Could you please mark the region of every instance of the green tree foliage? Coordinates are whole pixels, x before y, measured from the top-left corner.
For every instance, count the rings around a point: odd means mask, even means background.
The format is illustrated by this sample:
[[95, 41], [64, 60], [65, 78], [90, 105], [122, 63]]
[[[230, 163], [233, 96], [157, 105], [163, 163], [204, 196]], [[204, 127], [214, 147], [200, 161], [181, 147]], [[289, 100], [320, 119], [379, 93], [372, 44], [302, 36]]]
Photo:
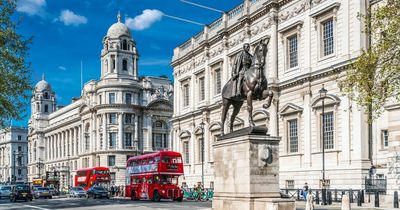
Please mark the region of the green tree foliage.
[[372, 7], [370, 14], [364, 16], [360, 15], [360, 19], [365, 21], [365, 33], [370, 34], [371, 44], [369, 48], [362, 51], [361, 55], [353, 62], [350, 69], [346, 72], [346, 76], [340, 82], [343, 92], [349, 95], [359, 105], [365, 108], [369, 116], [369, 122], [374, 119], [380, 116], [383, 110], [384, 105], [388, 99], [392, 99], [399, 100], [400, 98], [400, 18], [400, 0], [387, 0], [376, 7]]
[[30, 73], [29, 64], [27, 64], [26, 59], [28, 51], [28, 46], [31, 42], [31, 38], [26, 39], [17, 33], [16, 31], [19, 21], [13, 21], [12, 16], [14, 13], [16, 8], [16, 4], [15, 0], [0, 0], [0, 126], [5, 126], [12, 119], [22, 119], [22, 111], [25, 106], [26, 99], [28, 98], [28, 92], [31, 88], [30, 81]]

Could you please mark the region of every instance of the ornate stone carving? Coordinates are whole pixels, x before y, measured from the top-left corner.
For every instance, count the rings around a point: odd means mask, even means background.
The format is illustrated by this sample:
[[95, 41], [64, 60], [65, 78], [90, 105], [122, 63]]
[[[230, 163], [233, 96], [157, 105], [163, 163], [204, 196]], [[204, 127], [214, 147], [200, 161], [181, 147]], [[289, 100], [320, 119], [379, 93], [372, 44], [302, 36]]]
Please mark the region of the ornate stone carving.
[[169, 101], [173, 100], [173, 91], [171, 90], [166, 91], [163, 85], [162, 84], [159, 88], [155, 89], [151, 96], [151, 101], [157, 100], [160, 99], [164, 99]]

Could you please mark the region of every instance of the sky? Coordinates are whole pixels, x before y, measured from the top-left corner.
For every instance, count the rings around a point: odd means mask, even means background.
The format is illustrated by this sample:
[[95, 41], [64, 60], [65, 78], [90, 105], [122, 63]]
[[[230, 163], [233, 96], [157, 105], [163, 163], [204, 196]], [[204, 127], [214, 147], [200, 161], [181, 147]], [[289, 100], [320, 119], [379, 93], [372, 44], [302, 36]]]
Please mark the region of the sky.
[[[123, 20], [131, 30], [133, 38], [136, 42], [138, 51], [140, 55], [139, 62], [139, 76], [155, 76], [166, 75], [173, 80], [172, 69], [170, 65], [173, 53], [173, 49], [183, 43], [202, 30], [203, 26], [189, 23], [169, 18], [162, 14], [169, 15], [190, 20], [204, 24], [209, 24], [221, 16], [221, 13], [198, 7], [180, 0], [18, 0], [15, 18], [23, 18], [17, 32], [26, 37], [33, 37], [33, 42], [30, 46], [28, 61], [31, 65], [32, 73], [31, 84], [35, 85], [45, 74], [45, 79], [50, 83], [56, 95], [58, 105], [69, 105], [73, 97], [79, 97], [81, 92], [80, 76], [81, 60], [83, 65], [83, 82], [100, 79], [100, 53], [103, 46], [102, 40], [110, 26], [117, 21], [117, 14], [119, 10]], [[223, 11], [229, 11], [244, 0], [190, 0], [190, 2], [203, 5]], [[30, 102], [28, 99], [24, 115], [24, 119], [20, 121], [13, 121], [13, 125], [26, 126], [30, 116]]]

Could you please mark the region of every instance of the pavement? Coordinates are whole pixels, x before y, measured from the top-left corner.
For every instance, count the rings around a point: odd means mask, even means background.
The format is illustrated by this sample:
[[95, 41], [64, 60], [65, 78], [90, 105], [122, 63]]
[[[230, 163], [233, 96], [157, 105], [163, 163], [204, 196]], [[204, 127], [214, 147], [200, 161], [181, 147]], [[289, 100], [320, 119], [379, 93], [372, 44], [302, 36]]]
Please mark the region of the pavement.
[[53, 210], [57, 209], [68, 210], [99, 210], [103, 209], [120, 210], [150, 210], [154, 209], [161, 210], [211, 210], [212, 202], [199, 202], [187, 201], [179, 202], [168, 200], [161, 200], [161, 202], [143, 201], [132, 201], [129, 199], [120, 198], [102, 199], [71, 198], [54, 198], [52, 199], [35, 199], [31, 202], [19, 201], [15, 203], [10, 203], [8, 199], [0, 199], [0, 210]]
[[[382, 204], [382, 207], [378, 208], [374, 207], [374, 203], [370, 202], [372, 203], [363, 203], [361, 207], [357, 206], [357, 203], [352, 203], [351, 205], [351, 209], [354, 210], [398, 210], [400, 209], [391, 208], [390, 204]], [[341, 203], [334, 203], [331, 205], [326, 206], [314, 204], [314, 210], [341, 210]], [[302, 201], [296, 201], [296, 210], [304, 210], [306, 205], [306, 202]]]

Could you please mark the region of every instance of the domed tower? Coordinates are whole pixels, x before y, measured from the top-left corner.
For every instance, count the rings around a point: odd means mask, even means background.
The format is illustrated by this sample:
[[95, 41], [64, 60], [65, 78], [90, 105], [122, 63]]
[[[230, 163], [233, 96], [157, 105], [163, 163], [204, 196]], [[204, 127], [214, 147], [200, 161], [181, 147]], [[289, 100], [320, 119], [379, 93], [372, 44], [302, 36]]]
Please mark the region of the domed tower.
[[129, 29], [125, 24], [121, 23], [121, 17], [118, 12], [117, 21], [108, 29], [107, 34], [103, 39], [103, 47], [101, 55], [101, 79], [116, 78], [124, 78], [138, 80], [138, 69], [137, 67], [138, 55], [135, 42], [132, 38], [131, 33]]
[[39, 114], [43, 115], [47, 115], [55, 111], [56, 109], [56, 103], [55, 94], [52, 89], [50, 85], [47, 81], [46, 82], [43, 74], [42, 79], [42, 80], [37, 83], [33, 92], [33, 95], [31, 101], [31, 111], [32, 111], [31, 115], [33, 116]]

